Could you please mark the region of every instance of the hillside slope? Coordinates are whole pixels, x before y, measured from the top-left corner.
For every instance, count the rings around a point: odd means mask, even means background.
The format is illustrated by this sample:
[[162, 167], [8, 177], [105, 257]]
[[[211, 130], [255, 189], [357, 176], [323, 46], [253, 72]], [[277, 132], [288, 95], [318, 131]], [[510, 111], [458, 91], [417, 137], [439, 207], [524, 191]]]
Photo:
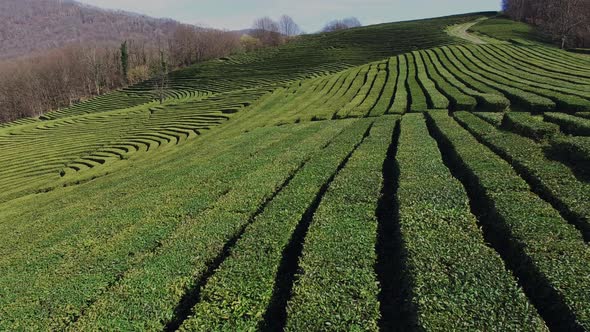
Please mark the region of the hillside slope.
[[[11, 145], [16, 154], [8, 153], [5, 160], [10, 165], [2, 172], [6, 175], [0, 201], [16, 197], [22, 194], [73, 180], [59, 176], [83, 170], [99, 168], [114, 161], [128, 158], [138, 151], [153, 152], [159, 147], [197, 137], [255, 102], [263, 95], [306, 78], [321, 76], [370, 61], [381, 59], [416, 48], [436, 46], [463, 42], [443, 32], [446, 26], [472, 20], [483, 14], [474, 14], [427, 20], [385, 24], [354, 29], [335, 33], [305, 36], [294, 42], [278, 48], [272, 48], [200, 64], [170, 73], [166, 92], [166, 103], [160, 106], [156, 101], [155, 82], [148, 81], [62, 110], [48, 113], [37, 119], [26, 119], [3, 125], [5, 130], [0, 129], [0, 139]], [[65, 146], [45, 150], [45, 162], [41, 161], [35, 151], [49, 140], [62, 141]], [[71, 141], [56, 137], [68, 137], [72, 130], [87, 139]], [[27, 172], [23, 172], [18, 165], [26, 165]], [[38, 168], [35, 160], [42, 162], [44, 167]]]
[[0, 5], [0, 43], [2, 47], [0, 51], [0, 59], [12, 58], [26, 55], [48, 49], [57, 48], [70, 43], [80, 42], [84, 43], [115, 44], [127, 39], [154, 41], [160, 36], [164, 38], [171, 35], [178, 23], [174, 21], [165, 19], [157, 19], [130, 13], [100, 9], [69, 0], [1, 0]]
[[[255, 87], [271, 89], [302, 78], [336, 72], [349, 67], [385, 58], [389, 56], [420, 48], [426, 48], [460, 42], [460, 39], [452, 38], [443, 31], [446, 26], [466, 22], [492, 13], [475, 13], [428, 20], [423, 20], [377, 25], [341, 31], [333, 33], [304, 36], [293, 42], [277, 48], [264, 49], [259, 51], [195, 65], [184, 69], [172, 72], [169, 76], [167, 97], [221, 93]], [[153, 100], [156, 96], [154, 91], [158, 81], [148, 80], [114, 94], [97, 98], [60, 111], [44, 115], [44, 119], [53, 119], [91, 112], [111, 110], [139, 105]]]
[[146, 330], [150, 331], [341, 330], [391, 331], [502, 330], [534, 331], [590, 329], [590, 249], [590, 186], [588, 180], [590, 121], [590, 60], [548, 47], [510, 43], [473, 45], [445, 34], [446, 27], [477, 20], [481, 14], [382, 25], [304, 38], [285, 47], [201, 64], [172, 74], [165, 104], [155, 104], [149, 82], [37, 119], [29, 119], [0, 127], [0, 313], [0, 330]]

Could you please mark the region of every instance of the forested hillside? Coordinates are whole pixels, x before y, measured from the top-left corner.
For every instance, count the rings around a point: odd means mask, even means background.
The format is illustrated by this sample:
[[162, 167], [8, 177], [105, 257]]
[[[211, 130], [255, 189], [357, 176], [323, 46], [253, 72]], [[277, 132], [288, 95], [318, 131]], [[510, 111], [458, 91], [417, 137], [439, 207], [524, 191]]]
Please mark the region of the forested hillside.
[[12, 58], [32, 54], [44, 50], [62, 47], [68, 44], [83, 42], [89, 44], [118, 45], [120, 41], [128, 39], [143, 40], [152, 45], [156, 45], [158, 38], [165, 39], [169, 38], [180, 23], [167, 19], [157, 19], [125, 12], [105, 10], [82, 4], [72, 0], [0, 0], [0, 59]]
[[102, 95], [122, 87], [159, 76], [180, 67], [241, 52], [240, 34], [182, 24], [171, 20], [152, 18], [131, 13], [99, 9], [72, 1], [54, 0], [1, 0], [0, 8], [0, 122], [14, 121], [20, 118], [39, 116], [48, 111], [61, 109], [98, 95]]
[[584, 0], [503, 0], [503, 7], [504, 13], [512, 19], [531, 24], [535, 26], [550, 39], [562, 48], [590, 48], [590, 1]]

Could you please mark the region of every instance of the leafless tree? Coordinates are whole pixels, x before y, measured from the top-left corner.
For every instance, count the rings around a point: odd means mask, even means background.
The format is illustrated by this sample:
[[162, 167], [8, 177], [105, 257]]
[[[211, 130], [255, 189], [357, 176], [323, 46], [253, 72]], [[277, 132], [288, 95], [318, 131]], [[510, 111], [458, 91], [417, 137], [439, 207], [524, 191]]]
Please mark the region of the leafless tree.
[[195, 32], [193, 27], [186, 25], [182, 25], [175, 31], [170, 41], [170, 51], [173, 58], [177, 65], [185, 66], [193, 63], [195, 57], [193, 53], [194, 53], [194, 36]]
[[506, 15], [515, 20], [526, 22], [539, 26], [540, 29], [552, 37], [563, 48], [571, 46], [578, 47], [587, 47], [590, 42], [590, 0], [503, 0], [503, 9]]
[[324, 32], [331, 32], [348, 29], [362, 26], [362, 25], [358, 19], [354, 17], [349, 17], [351, 18], [347, 18], [340, 20], [335, 20], [331, 21], [325, 25], [325, 27], [321, 30]]
[[[241, 38], [240, 34], [207, 28], [185, 25], [170, 20], [162, 20], [81, 6], [77, 2], [60, 0], [0, 0], [0, 57], [11, 57], [0, 61], [0, 122], [15, 120], [22, 117], [41, 115], [48, 111], [59, 109], [130, 84], [153, 78], [153, 89], [158, 91], [158, 99], [162, 99], [167, 85], [168, 71], [199, 62], [231, 55], [236, 52], [253, 50], [263, 46], [276, 46], [284, 41], [281, 28], [286, 35], [295, 35], [299, 27], [287, 15], [281, 19], [282, 28], [270, 18], [259, 19], [254, 26], [259, 36]], [[127, 40], [127, 76], [123, 74], [120, 45], [123, 40]], [[14, 57], [27, 53], [26, 57]]]
[[300, 34], [301, 33], [301, 29], [300, 28], [291, 17], [287, 15], [283, 15], [279, 20], [279, 30], [282, 35], [289, 37], [295, 36]]
[[183, 25], [176, 30], [169, 42], [171, 58], [172, 63], [178, 66], [184, 66], [203, 61], [226, 56], [234, 52], [240, 48], [240, 39], [238, 34], [219, 30]]
[[0, 39], [2, 43], [0, 50], [0, 59], [14, 58], [40, 51], [63, 47], [72, 43], [88, 43], [112, 46], [119, 45], [122, 40], [141, 40], [155, 48], [156, 37], [168, 38], [180, 23], [167, 19], [157, 19], [139, 15], [131, 15], [124, 12], [101, 9], [83, 5], [76, 1], [54, 0], [0, 0]]
[[525, 20], [528, 10], [526, 9], [530, 9], [532, 4], [530, 0], [503, 0], [503, 8], [505, 12], [510, 13], [511, 17], [515, 19], [520, 21]]
[[[97, 49], [94, 47], [89, 47], [84, 49], [84, 57], [86, 61], [87, 66], [90, 70], [89, 80], [91, 83], [94, 90], [92, 93], [97, 95], [101, 95], [101, 62], [99, 57], [97, 53]], [[89, 88], [89, 92], [93, 90]]]
[[253, 37], [259, 39], [264, 46], [276, 46], [281, 44], [282, 40], [279, 28], [279, 24], [273, 20], [269, 17], [261, 17], [263, 18], [256, 19], [252, 27], [252, 33]]
[[584, 23], [587, 27], [590, 23], [590, 13], [587, 11], [588, 7], [584, 8], [584, 5], [588, 6], [588, 1], [584, 0], [557, 0], [550, 2], [548, 7], [545, 12], [545, 24], [546, 28], [552, 35], [555, 39], [560, 41], [561, 48], [564, 48], [570, 44], [575, 35], [576, 29]]
[[[128, 40], [128, 82], [124, 79], [121, 64], [121, 49], [115, 44], [108, 46], [94, 44], [74, 44], [36, 54], [29, 57], [0, 62], [0, 121], [10, 121], [27, 116], [36, 116], [48, 111], [66, 107], [96, 95], [100, 95], [121, 87], [128, 83], [134, 84], [153, 77], [158, 86], [153, 88], [159, 91], [158, 95], [163, 97], [163, 92], [166, 88], [168, 75], [161, 74], [172, 69], [211, 59], [228, 56], [242, 49], [239, 35], [224, 31], [186, 26], [180, 26], [177, 32], [166, 42], [157, 41], [158, 47], [151, 46], [156, 42], [147, 43], [142, 40]], [[162, 54], [166, 64], [166, 71], [162, 70]]]
[[360, 21], [355, 17], [350, 17], [342, 20], [343, 23], [350, 28], [361, 27], [362, 25]]

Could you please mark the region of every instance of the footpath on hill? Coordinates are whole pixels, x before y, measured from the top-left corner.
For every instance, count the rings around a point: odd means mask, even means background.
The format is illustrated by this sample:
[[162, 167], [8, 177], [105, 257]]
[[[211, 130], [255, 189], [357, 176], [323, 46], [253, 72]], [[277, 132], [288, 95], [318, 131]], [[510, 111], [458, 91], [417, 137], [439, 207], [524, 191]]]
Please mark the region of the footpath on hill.
[[488, 19], [488, 17], [483, 17], [473, 21], [455, 25], [449, 27], [445, 30], [449, 35], [466, 40], [474, 44], [479, 44], [477, 45], [492, 43], [498, 43], [501, 41], [488, 37], [484, 37], [473, 34], [469, 32], [469, 29], [475, 25], [480, 23]]

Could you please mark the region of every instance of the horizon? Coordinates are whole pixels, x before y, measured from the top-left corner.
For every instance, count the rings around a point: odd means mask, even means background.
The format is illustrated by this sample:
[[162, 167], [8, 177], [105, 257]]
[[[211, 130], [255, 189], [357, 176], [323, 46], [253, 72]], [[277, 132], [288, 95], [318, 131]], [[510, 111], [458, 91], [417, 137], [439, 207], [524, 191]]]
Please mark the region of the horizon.
[[296, 3], [284, 1], [256, 0], [245, 2], [236, 3], [230, 0], [219, 0], [215, 1], [205, 0], [198, 1], [182, 0], [159, 0], [146, 2], [139, 0], [79, 0], [82, 3], [106, 9], [121, 10], [145, 15], [158, 18], [169, 18], [183, 23], [229, 30], [249, 29], [256, 18], [267, 16], [277, 20], [283, 14], [291, 16], [304, 32], [311, 33], [321, 30], [326, 23], [332, 20], [348, 17], [356, 17], [365, 25], [421, 19], [445, 16], [465, 13], [489, 11], [499, 11], [501, 6], [501, 0], [478, 0], [474, 1], [464, 0], [454, 1], [450, 4], [434, 0], [417, 0], [405, 5], [402, 1], [380, 0], [347, 0], [343, 1], [331, 0], [318, 1], [302, 0]]

